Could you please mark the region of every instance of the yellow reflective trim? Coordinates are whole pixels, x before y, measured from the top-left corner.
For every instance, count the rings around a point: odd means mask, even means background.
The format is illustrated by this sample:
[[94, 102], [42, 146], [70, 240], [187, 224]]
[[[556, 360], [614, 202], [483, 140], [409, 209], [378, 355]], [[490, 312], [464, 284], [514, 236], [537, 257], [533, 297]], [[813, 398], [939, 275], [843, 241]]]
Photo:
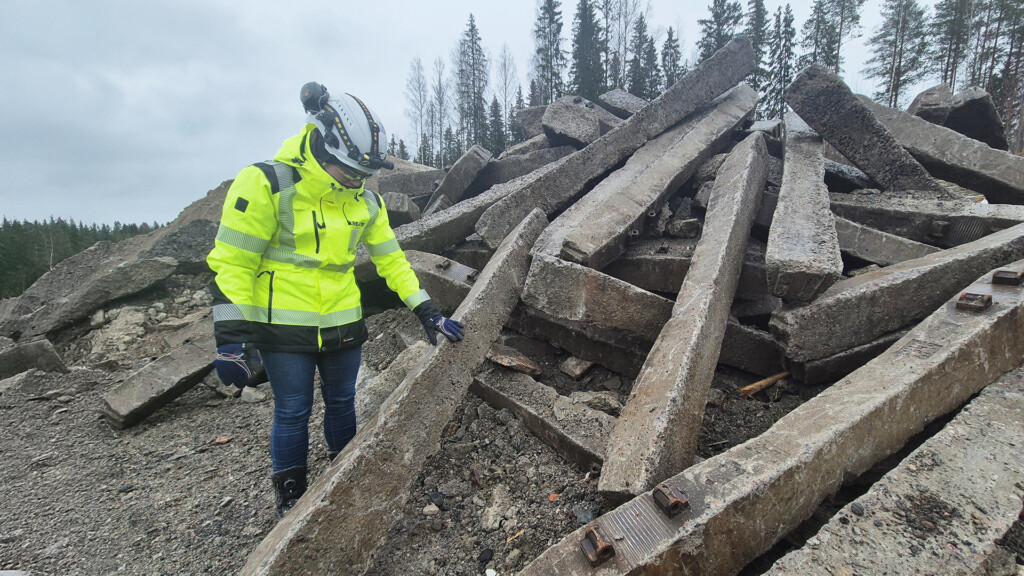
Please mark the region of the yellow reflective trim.
[[393, 238], [379, 244], [372, 244], [364, 243], [371, 257], [380, 257], [399, 251], [400, 247], [397, 239]]
[[221, 223], [217, 233], [216, 240], [231, 246], [237, 248], [253, 253], [260, 254], [268, 247], [269, 240], [232, 229]]
[[404, 299], [403, 301], [408, 308], [412, 309], [430, 298], [425, 290], [421, 289]]

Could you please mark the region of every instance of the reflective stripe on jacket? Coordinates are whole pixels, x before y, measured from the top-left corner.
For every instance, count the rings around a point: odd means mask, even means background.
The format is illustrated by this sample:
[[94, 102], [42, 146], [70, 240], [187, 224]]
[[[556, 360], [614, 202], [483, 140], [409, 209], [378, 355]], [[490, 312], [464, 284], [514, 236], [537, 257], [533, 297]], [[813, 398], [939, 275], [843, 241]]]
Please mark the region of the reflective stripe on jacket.
[[206, 261], [216, 275], [213, 283], [215, 332], [217, 343], [250, 342], [265, 350], [288, 351], [334, 350], [358, 345], [367, 339], [362, 315], [360, 294], [353, 272], [358, 243], [364, 243], [379, 274], [410, 309], [428, 299], [395, 239], [382, 198], [373, 191], [342, 188], [313, 158], [309, 144], [310, 123], [302, 133], [287, 140], [272, 161], [243, 168], [228, 191], [215, 244]]

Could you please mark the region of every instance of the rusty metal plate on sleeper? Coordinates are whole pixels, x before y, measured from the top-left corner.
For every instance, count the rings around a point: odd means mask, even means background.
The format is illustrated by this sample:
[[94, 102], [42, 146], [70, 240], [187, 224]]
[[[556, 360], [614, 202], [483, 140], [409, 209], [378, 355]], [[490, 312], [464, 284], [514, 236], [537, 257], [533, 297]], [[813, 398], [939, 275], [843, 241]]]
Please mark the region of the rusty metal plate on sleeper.
[[992, 296], [988, 294], [980, 294], [965, 292], [961, 295], [956, 305], [956, 309], [965, 311], [980, 312], [989, 308], [992, 304]]
[[998, 270], [994, 272], [992, 279], [992, 284], [1016, 286], [1021, 286], [1024, 281], [1024, 271]]
[[595, 567], [605, 562], [616, 554], [611, 540], [605, 534], [599, 525], [595, 523], [586, 530], [585, 535], [581, 543], [581, 547], [591, 565]]

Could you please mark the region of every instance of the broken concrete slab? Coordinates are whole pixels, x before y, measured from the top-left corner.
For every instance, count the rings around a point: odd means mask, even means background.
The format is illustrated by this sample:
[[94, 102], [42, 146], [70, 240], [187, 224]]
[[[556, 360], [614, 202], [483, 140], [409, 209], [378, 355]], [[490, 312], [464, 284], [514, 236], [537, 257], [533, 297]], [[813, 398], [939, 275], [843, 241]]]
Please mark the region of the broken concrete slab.
[[633, 378], [638, 374], [643, 361], [650, 349], [650, 343], [634, 335], [618, 330], [553, 317], [538, 309], [521, 304], [514, 311], [508, 323], [510, 328], [526, 336], [538, 339], [565, 350], [576, 357], [599, 364], [610, 370]]
[[[423, 218], [413, 223], [402, 226], [395, 230], [396, 238], [403, 250], [416, 250], [437, 254], [460, 243], [473, 233], [473, 228], [482, 213], [494, 203], [524, 186], [541, 178], [564, 163], [567, 158], [563, 158], [507, 183], [495, 186], [483, 194], [461, 202], [455, 207]], [[364, 282], [379, 278], [365, 248], [361, 246], [356, 263], [355, 272], [357, 279]]]
[[653, 341], [667, 318], [671, 301], [590, 268], [543, 254], [535, 254], [522, 296], [523, 302], [557, 318], [604, 327], [630, 331], [642, 335], [649, 341]]
[[1024, 408], [1024, 368], [1017, 367], [984, 388], [948, 425], [921, 445], [866, 492], [835, 515], [814, 536], [814, 545], [807, 544], [779, 559], [766, 574], [773, 576], [849, 573], [885, 573], [906, 562], [905, 550], [914, 550], [914, 571], [923, 574], [1004, 574], [1016, 576], [1018, 567], [1003, 541], [1011, 526], [1019, 520], [1024, 496], [1024, 464], [1020, 457], [1020, 448], [1024, 443], [1024, 428], [1018, 424]]
[[953, 105], [953, 95], [948, 84], [941, 83], [938, 85], [924, 90], [914, 98], [906, 112], [933, 124], [943, 126]]
[[548, 216], [564, 208], [591, 183], [604, 175], [644, 144], [684, 118], [698, 108], [729, 90], [750, 73], [756, 65], [749, 39], [738, 37], [700, 64], [657, 99], [619, 127], [599, 138], [585, 148], [567, 157], [558, 168], [522, 187], [486, 210], [477, 223], [476, 232], [492, 247], [533, 207], [541, 208]]
[[512, 156], [524, 154], [549, 148], [550, 144], [545, 135], [542, 133], [508, 148], [499, 155], [499, 160], [506, 159]]
[[888, 190], [941, 190], [941, 186], [927, 172], [895, 139], [836, 74], [822, 66], [814, 64], [803, 69], [786, 90], [785, 100], [804, 121], [855, 165]]
[[901, 144], [933, 175], [982, 194], [992, 203], [1024, 204], [1024, 158], [971, 139], [950, 129], [935, 125], [909, 114], [882, 106], [861, 95], [860, 98]]
[[476, 270], [481, 270], [493, 255], [494, 251], [480, 240], [475, 239], [471, 236], [469, 239], [447, 250], [443, 251], [443, 255], [453, 260]]
[[508, 408], [521, 419], [524, 425], [540, 439], [553, 448], [565, 459], [585, 469], [601, 466], [604, 460], [605, 444], [615, 421], [614, 417], [560, 394], [554, 389], [538, 382], [526, 374], [494, 367], [486, 369], [474, 378], [470, 391], [497, 409]]
[[576, 151], [573, 146], [561, 146], [553, 148], [545, 148], [538, 150], [519, 154], [491, 161], [482, 169], [465, 193], [464, 197], [472, 197], [496, 185], [504, 183], [529, 173], [543, 166], [560, 159]]
[[762, 298], [754, 299], [747, 299], [735, 298], [730, 309], [730, 313], [740, 321], [749, 320], [762, 319], [767, 320], [771, 313], [781, 308], [783, 304], [781, 299], [766, 293]]
[[766, 144], [768, 136], [780, 140], [783, 136], [783, 121], [779, 119], [768, 119], [766, 120], [757, 120], [751, 123], [751, 125], [745, 129], [747, 135], [754, 132], [763, 132], [766, 137]]
[[702, 230], [702, 222], [696, 218], [682, 218], [678, 219], [674, 218], [668, 222], [666, 229], [666, 235], [672, 238], [690, 239], [699, 237]]
[[[931, 421], [955, 409], [999, 375], [1024, 361], [1024, 314], [1021, 288], [989, 285], [986, 277], [968, 290], [992, 293], [994, 305], [983, 312], [958, 311], [951, 300], [881, 356], [784, 416], [762, 435], [695, 465], [665, 482], [670, 495], [675, 489], [690, 502], [671, 517], [656, 504], [652, 491], [641, 495], [570, 534], [522, 570], [520, 576], [595, 574], [597, 569], [602, 576], [650, 573], [733, 574], [762, 554], [812, 514], [822, 500], [839, 489], [844, 481], [859, 475], [898, 450]], [[611, 548], [598, 568], [591, 565], [580, 545], [586, 532], [597, 527]]]
[[[168, 277], [178, 269], [178, 260], [168, 257], [121, 260], [118, 248], [109, 253], [110, 258], [96, 263], [96, 267], [80, 267], [80, 263], [61, 264], [39, 280], [21, 296], [22, 302], [35, 295], [36, 283], [52, 284], [48, 276], [52, 274], [66, 274], [77, 275], [84, 269], [89, 273], [83, 278], [65, 278], [64, 281], [74, 281], [74, 285], [65, 286], [66, 291], [39, 306], [32, 313], [0, 326], [0, 333], [12, 334], [20, 331], [22, 337], [40, 335], [65, 327], [88, 316], [97, 308], [115, 299], [141, 291]], [[106, 250], [98, 244], [87, 250]]]
[[432, 195], [447, 173], [442, 169], [433, 169], [428, 171], [406, 172], [398, 172], [387, 175], [379, 176], [378, 185], [376, 191], [381, 194], [392, 193], [413, 196]]
[[577, 381], [581, 379], [587, 371], [593, 367], [594, 363], [574, 356], [571, 356], [559, 365], [559, 369], [573, 380]]
[[363, 422], [370, 420], [373, 415], [401, 383], [409, 372], [415, 370], [416, 366], [432, 349], [426, 341], [421, 339], [415, 342], [403, 351], [381, 372], [375, 376], [357, 382], [357, 392], [355, 397], [356, 421], [360, 427]]
[[862, 194], [831, 195], [831, 207], [835, 215], [875, 229], [919, 242], [944, 247], [953, 247], [977, 240], [993, 232], [1005, 229], [1024, 222], [1024, 208], [1016, 205], [994, 205], [966, 200], [919, 200], [911, 198], [891, 198], [884, 194], [873, 193], [869, 190]]
[[[714, 155], [701, 164], [698, 169], [696, 175], [696, 181], [699, 186], [712, 181], [716, 178], [718, 171], [728, 156], [727, 152]], [[703, 206], [706, 207], [706, 200]], [[710, 193], [710, 189], [707, 191]]]
[[835, 229], [841, 251], [846, 254], [882, 266], [886, 266], [938, 252], [939, 248], [871, 228], [846, 219], [836, 217], [835, 222]]
[[446, 195], [441, 195], [431, 203], [429, 199], [423, 213], [424, 216], [428, 216], [445, 210], [452, 207], [454, 204]]
[[639, 111], [648, 104], [647, 100], [633, 95], [620, 88], [615, 88], [598, 96], [598, 102], [606, 109], [613, 114], [623, 119], [627, 119]]
[[762, 134], [755, 133], [736, 146], [719, 171], [705, 221], [705, 228], [669, 319], [663, 327], [635, 382], [629, 399], [618, 420], [606, 450], [606, 463], [597, 487], [604, 495], [616, 498], [630, 497], [650, 489], [657, 483], [689, 466], [694, 458], [708, 392], [724, 338], [730, 305], [735, 295], [746, 242], [767, 176], [767, 152]]
[[[616, 260], [603, 268], [601, 272], [648, 291], [676, 294], [689, 269], [698, 241], [693, 239], [646, 239], [631, 243], [624, 254]], [[765, 264], [765, 244], [750, 238], [747, 246], [736, 294], [736, 298], [759, 299], [768, 294]]]
[[420, 362], [332, 464], [331, 468], [317, 479], [287, 516], [277, 524], [250, 556], [240, 574], [265, 574], [326, 573], [344, 565], [352, 574], [364, 572], [375, 550], [383, 543], [409, 495], [409, 488], [426, 459], [437, 450], [443, 430], [470, 384], [472, 373], [482, 362], [516, 303], [527, 273], [530, 248], [548, 222], [541, 211], [534, 211], [508, 236], [452, 318], [465, 322], [465, 340], [455, 343], [442, 339], [432, 353]]
[[[671, 314], [672, 301], [652, 294], [647, 298], [642, 298], [635, 302], [626, 304], [627, 312], [645, 313], [647, 306], [657, 306], [662, 310], [658, 324], [652, 327], [634, 327], [639, 333], [603, 326], [597, 323], [574, 321], [556, 317], [529, 306], [519, 306], [510, 320], [510, 327], [525, 335], [546, 341], [582, 359], [599, 364], [610, 370], [633, 378], [637, 376], [657, 334]], [[726, 327], [719, 363], [762, 376], [767, 376], [777, 373], [782, 365], [783, 355], [768, 333], [742, 325], [731, 318]]]
[[389, 192], [382, 195], [387, 212], [389, 223], [393, 228], [416, 221], [421, 217], [421, 209], [412, 201], [411, 197], [400, 193]]
[[34, 341], [15, 344], [7, 347], [0, 348], [0, 381], [7, 378], [32, 369], [36, 369], [48, 372], [54, 371], [64, 373], [69, 371], [49, 340], [44, 338]]
[[727, 324], [718, 359], [718, 363], [745, 371], [760, 376], [766, 377], [782, 372], [784, 359], [783, 355], [769, 332], [740, 323], [737, 319], [730, 317]]
[[543, 372], [541, 367], [524, 354], [512, 347], [495, 343], [487, 353], [487, 359], [496, 364], [517, 372], [520, 372], [532, 377], [540, 376]]
[[441, 196], [445, 196], [452, 205], [459, 201], [478, 175], [491, 160], [492, 156], [491, 152], [478, 145], [474, 145], [459, 158], [447, 173], [436, 190], [434, 190], [423, 214], [428, 215], [440, 209], [435, 206]]
[[433, 254], [411, 250], [407, 250], [405, 254], [419, 281], [421, 288], [425, 290], [443, 313], [450, 315], [461, 303], [468, 294], [479, 273], [476, 269], [470, 268], [444, 257]]
[[951, 108], [944, 122], [944, 126], [977, 141], [984, 143], [994, 149], [1006, 151], [1008, 147], [1004, 126], [990, 94], [980, 87], [976, 86], [971, 86], [956, 94], [953, 99]]
[[584, 108], [594, 113], [597, 118], [599, 126], [599, 134], [602, 135], [617, 127], [623, 123], [624, 120], [613, 114], [598, 104], [590, 101], [580, 96], [570, 95], [555, 100], [552, 105], [556, 104], [567, 103], [575, 106]]
[[568, 145], [577, 148], [582, 148], [594, 141], [602, 134], [596, 112], [583, 106], [576, 105], [564, 99], [560, 99], [547, 106], [542, 119], [542, 127], [549, 142], [554, 146]]
[[680, 124], [648, 142], [634, 153], [622, 168], [612, 173], [553, 221], [539, 241], [536, 250], [599, 270], [623, 254], [634, 231], [642, 232], [648, 212], [655, 213], [667, 197], [689, 179], [702, 163], [728, 144], [732, 131], [753, 111], [757, 101], [757, 93], [744, 84], [691, 115]]
[[532, 106], [518, 110], [515, 114], [515, 123], [519, 126], [521, 134], [524, 140], [530, 140], [539, 135], [543, 135], [542, 119], [547, 107], [545, 104], [541, 106]]
[[216, 346], [213, 336], [212, 319], [206, 319], [196, 326], [195, 332], [204, 334], [147, 364], [105, 395], [103, 399], [102, 413], [113, 428], [121, 429], [133, 426], [188, 391], [205, 378], [213, 368], [214, 353]]
[[897, 264], [838, 282], [816, 299], [812, 305], [785, 308], [772, 315], [771, 331], [789, 359], [802, 362], [826, 357], [868, 342], [927, 316], [946, 300], [959, 292], [983, 271], [1024, 258], [1024, 223], [960, 246]]
[[820, 359], [803, 362], [791, 361], [786, 361], [786, 367], [791, 373], [793, 378], [806, 385], [813, 386], [835, 382], [851, 373], [885, 351], [908, 332], [909, 328], [882, 335], [870, 342], [852, 348]]
[[795, 113], [786, 116], [785, 167], [772, 224], [768, 236], [765, 260], [769, 288], [772, 294], [788, 301], [810, 302], [842, 276], [843, 266], [834, 216], [830, 209], [828, 192], [824, 182], [824, 163], [821, 137], [810, 129]]
[[825, 183], [831, 193], [846, 193], [865, 188], [877, 188], [878, 184], [860, 170], [855, 167], [839, 163], [826, 158], [825, 161]]

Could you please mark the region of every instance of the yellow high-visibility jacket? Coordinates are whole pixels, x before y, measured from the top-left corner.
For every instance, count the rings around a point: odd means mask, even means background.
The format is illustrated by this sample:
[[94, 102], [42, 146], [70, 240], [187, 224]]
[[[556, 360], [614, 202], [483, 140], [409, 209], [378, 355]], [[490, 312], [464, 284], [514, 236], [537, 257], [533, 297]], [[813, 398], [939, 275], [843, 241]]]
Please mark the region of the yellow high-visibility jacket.
[[262, 350], [303, 352], [331, 351], [358, 345], [366, 340], [367, 332], [362, 316], [360, 292], [353, 273], [358, 243], [364, 243], [378, 272], [411, 310], [428, 299], [393, 234], [382, 198], [372, 190], [343, 188], [315, 161], [310, 148], [310, 132], [316, 128], [309, 123], [303, 132], [285, 141], [272, 162], [254, 164], [241, 170], [227, 193], [215, 246], [206, 259], [216, 276], [212, 285], [216, 344], [251, 342]]

